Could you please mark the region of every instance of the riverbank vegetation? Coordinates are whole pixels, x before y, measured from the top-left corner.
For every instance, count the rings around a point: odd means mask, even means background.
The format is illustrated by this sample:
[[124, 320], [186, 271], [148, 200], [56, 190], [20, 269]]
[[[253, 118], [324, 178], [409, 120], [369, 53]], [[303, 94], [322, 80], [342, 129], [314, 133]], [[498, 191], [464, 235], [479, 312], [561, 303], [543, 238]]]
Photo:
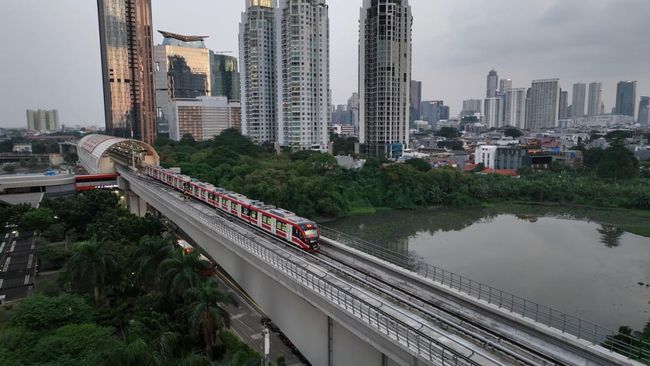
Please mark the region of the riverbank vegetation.
[[45, 201], [39, 210], [22, 206], [0, 209], [0, 218], [19, 231], [34, 230], [52, 235], [50, 240], [38, 239], [38, 256], [42, 267], [56, 274], [37, 279], [36, 295], [0, 309], [0, 364], [8, 366], [36, 365], [162, 365], [259, 365], [259, 356], [229, 331], [229, 316], [220, 305], [233, 301], [221, 293], [213, 281], [202, 276], [206, 266], [195, 251], [186, 256], [174, 246], [174, 238], [165, 232], [161, 223], [153, 217], [140, 218], [129, 214], [120, 204], [120, 198], [113, 193], [96, 191], [57, 201]]
[[[600, 155], [591, 160], [585, 169], [578, 171], [560, 169], [550, 172], [526, 172], [520, 179], [490, 175], [467, 174], [451, 169], [428, 169], [417, 162], [406, 164], [391, 164], [370, 158], [363, 169], [357, 171], [341, 169], [331, 155], [310, 152], [284, 153], [279, 154], [254, 144], [234, 131], [230, 130], [212, 140], [198, 143], [187, 137], [178, 142], [160, 140], [155, 144], [165, 167], [181, 167], [184, 174], [296, 212], [311, 218], [334, 218], [362, 212], [371, 212], [378, 208], [406, 209], [431, 206], [474, 207], [489, 203], [509, 201], [540, 202], [614, 208], [650, 209], [650, 180], [638, 177], [638, 171], [629, 178], [617, 176], [611, 179], [599, 177], [598, 170], [608, 170], [600, 165], [604, 162], [611, 167], [610, 160]], [[625, 171], [629, 171], [629, 165], [624, 165]]]

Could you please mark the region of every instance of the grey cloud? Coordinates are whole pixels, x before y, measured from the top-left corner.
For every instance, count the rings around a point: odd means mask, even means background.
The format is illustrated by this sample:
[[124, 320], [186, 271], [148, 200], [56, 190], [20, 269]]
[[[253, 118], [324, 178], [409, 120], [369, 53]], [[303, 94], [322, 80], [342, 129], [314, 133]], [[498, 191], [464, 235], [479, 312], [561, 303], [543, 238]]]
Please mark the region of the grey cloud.
[[[639, 95], [650, 95], [650, 72], [648, 66], [650, 55], [650, 23], [648, 19], [648, 0], [411, 0], [414, 16], [413, 77], [424, 82], [424, 98], [445, 99], [456, 113], [463, 98], [484, 96], [486, 71], [495, 66], [500, 75], [513, 78], [516, 86], [525, 87], [535, 78], [560, 77], [565, 90], [575, 81], [603, 80], [607, 108], [613, 104], [616, 80], [635, 79], [639, 81]], [[91, 0], [22, 0], [18, 1], [0, 1], [0, 42], [3, 46], [3, 56], [0, 60], [0, 126], [23, 125], [25, 108], [58, 108], [63, 122], [87, 124], [103, 122], [96, 2]], [[153, 0], [155, 28], [181, 33], [210, 35], [206, 45], [212, 49], [238, 52], [237, 40], [238, 24], [245, 0]], [[344, 103], [357, 88], [357, 71], [358, 17], [362, 0], [329, 0], [331, 26], [331, 84], [334, 104]]]

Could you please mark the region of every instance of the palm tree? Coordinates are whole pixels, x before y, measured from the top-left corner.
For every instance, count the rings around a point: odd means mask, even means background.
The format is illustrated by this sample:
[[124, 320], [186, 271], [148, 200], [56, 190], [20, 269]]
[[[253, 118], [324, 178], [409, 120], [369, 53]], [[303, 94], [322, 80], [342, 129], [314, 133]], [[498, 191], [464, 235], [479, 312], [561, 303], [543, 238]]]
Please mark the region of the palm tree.
[[190, 314], [189, 319], [194, 335], [202, 335], [206, 349], [206, 353], [212, 358], [213, 355], [212, 350], [215, 344], [217, 334], [222, 328], [230, 326], [230, 319], [229, 315], [218, 303], [223, 303], [232, 302], [229, 298], [218, 291], [214, 283], [210, 281], [206, 281], [199, 287], [189, 289], [186, 293], [186, 297], [189, 301]]
[[136, 267], [136, 274], [138, 279], [143, 285], [143, 287], [149, 288], [158, 289], [160, 280], [160, 268], [163, 261], [168, 258], [172, 249], [172, 245], [169, 238], [162, 239], [148, 236], [141, 239], [138, 246], [133, 253], [133, 261]]
[[182, 296], [187, 289], [197, 287], [201, 282], [202, 278], [200, 272], [206, 269], [206, 264], [200, 260], [198, 252], [195, 251], [185, 255], [179, 250], [173, 251], [170, 256], [162, 262], [160, 266], [162, 278], [162, 282], [166, 290], [172, 295]]
[[65, 268], [70, 277], [71, 281], [75, 284], [81, 284], [88, 283], [93, 287], [95, 303], [99, 306], [101, 299], [101, 288], [107, 283], [107, 277], [116, 273], [118, 265], [114, 255], [103, 248], [97, 241], [93, 239], [94, 240], [77, 243], [73, 248], [73, 254], [66, 264]]

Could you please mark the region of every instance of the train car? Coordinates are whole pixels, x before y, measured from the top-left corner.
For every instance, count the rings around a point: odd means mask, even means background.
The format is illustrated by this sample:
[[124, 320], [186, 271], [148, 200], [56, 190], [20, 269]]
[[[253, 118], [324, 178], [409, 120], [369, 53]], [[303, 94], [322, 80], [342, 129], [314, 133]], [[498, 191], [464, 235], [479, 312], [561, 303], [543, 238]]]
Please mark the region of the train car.
[[[199, 260], [205, 264], [205, 269], [200, 273], [205, 277], [209, 277], [215, 274], [216, 270], [216, 264], [209, 260], [205, 255], [201, 254], [199, 256]], [[177, 244], [182, 250], [184, 255], [188, 255], [194, 251], [194, 247], [184, 240], [177, 240]]]
[[203, 202], [217, 210], [227, 214], [256, 227], [271, 235], [307, 251], [313, 252], [319, 249], [320, 228], [315, 222], [301, 217], [292, 212], [251, 199], [243, 195], [199, 181], [183, 175], [177, 170], [171, 170], [153, 166], [145, 166], [145, 174], [170, 186], [182, 192], [187, 196]]

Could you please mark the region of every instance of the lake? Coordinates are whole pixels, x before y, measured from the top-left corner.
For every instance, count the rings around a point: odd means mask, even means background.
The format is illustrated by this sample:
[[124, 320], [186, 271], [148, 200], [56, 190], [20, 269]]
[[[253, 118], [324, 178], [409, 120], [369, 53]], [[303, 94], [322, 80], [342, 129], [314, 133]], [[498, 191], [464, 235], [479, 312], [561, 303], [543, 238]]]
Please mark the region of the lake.
[[[426, 262], [525, 298], [615, 330], [623, 324], [641, 330], [650, 319], [650, 278], [650, 238], [626, 232], [624, 223], [635, 221], [636, 227], [650, 225], [650, 219], [636, 217], [628, 219], [616, 211], [594, 213], [598, 220], [589, 217], [591, 211], [553, 213], [559, 209], [543, 209], [530, 207], [508, 211], [491, 209], [432, 209], [408, 211], [389, 211], [340, 219], [325, 226], [380, 244], [392, 250], [419, 256]], [[622, 223], [618, 225], [603, 222]]]

